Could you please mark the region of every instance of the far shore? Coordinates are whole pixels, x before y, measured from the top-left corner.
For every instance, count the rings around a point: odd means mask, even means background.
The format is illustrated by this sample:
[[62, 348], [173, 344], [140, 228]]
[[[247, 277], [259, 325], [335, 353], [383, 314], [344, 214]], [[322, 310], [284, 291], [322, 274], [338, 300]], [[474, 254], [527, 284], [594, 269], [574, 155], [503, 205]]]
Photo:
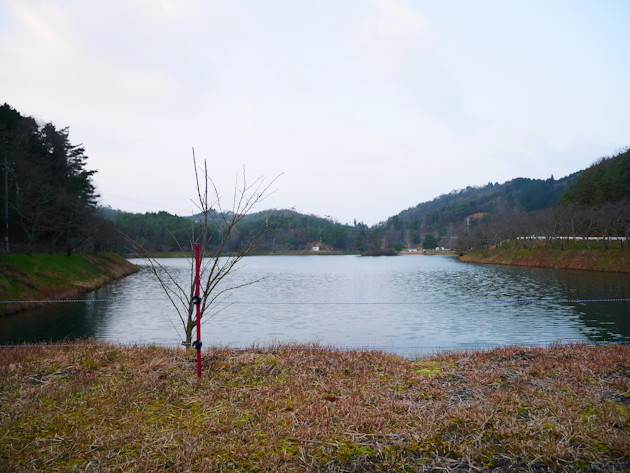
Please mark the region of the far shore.
[[459, 261], [471, 263], [510, 265], [524, 266], [545, 268], [608, 272], [630, 273], [630, 250], [610, 249], [589, 250], [575, 249], [549, 249], [539, 247], [535, 248], [522, 248], [518, 249], [508, 248], [496, 248], [484, 250], [476, 250], [459, 257]]
[[[357, 256], [361, 256], [360, 252], [329, 250], [281, 250], [277, 251], [268, 251], [252, 252], [249, 256], [340, 256], [344, 255]], [[452, 256], [458, 254], [455, 250], [446, 250], [442, 251], [436, 250], [420, 250], [416, 251], [402, 250], [395, 253], [399, 255], [448, 255]], [[192, 258], [192, 252], [162, 252], [158, 253], [151, 253], [150, 256], [154, 258]], [[130, 259], [142, 259], [142, 256], [129, 254], [125, 256]]]

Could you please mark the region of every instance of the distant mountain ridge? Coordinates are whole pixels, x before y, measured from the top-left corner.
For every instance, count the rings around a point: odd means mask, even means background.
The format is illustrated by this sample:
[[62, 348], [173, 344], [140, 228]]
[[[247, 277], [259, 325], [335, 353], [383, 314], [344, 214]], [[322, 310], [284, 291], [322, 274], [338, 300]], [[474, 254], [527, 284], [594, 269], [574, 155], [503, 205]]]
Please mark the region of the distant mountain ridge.
[[[507, 240], [533, 234], [547, 241], [555, 239], [561, 244], [570, 236], [597, 236], [609, 245], [613, 238], [624, 246], [630, 239], [630, 147], [614, 156], [603, 158], [584, 170], [559, 179], [534, 179], [519, 177], [501, 184], [494, 183], [457, 190], [411, 207], [371, 227], [361, 222], [351, 225], [341, 224], [334, 219], [302, 214], [290, 209], [255, 212], [239, 218], [237, 227], [231, 228], [225, 251], [237, 251], [251, 242], [252, 236], [274, 231], [257, 249], [267, 252], [297, 251], [358, 252], [366, 254], [394, 254], [404, 248], [414, 249], [444, 247], [466, 251], [471, 248], [488, 247]], [[189, 251], [191, 239], [199, 235], [199, 216], [183, 217], [164, 212], [131, 213], [97, 206], [98, 197], [92, 179], [97, 170], [88, 170], [86, 149], [70, 142], [68, 128], [58, 129], [51, 123], [41, 124], [5, 104], [0, 106], [0, 156], [5, 155], [0, 167], [4, 175], [0, 200], [6, 213], [4, 250], [60, 252], [109, 250], [126, 253], [133, 242], [152, 252]], [[230, 214], [209, 213], [210, 219], [220, 223], [209, 230], [208, 242], [211, 246], [217, 244], [221, 218]]]
[[430, 201], [422, 203], [403, 211], [380, 224], [383, 228], [388, 242], [401, 241], [408, 247], [418, 246], [427, 233], [448, 241], [457, 234], [460, 229], [467, 224], [467, 219], [494, 219], [505, 216], [538, 211], [558, 205], [562, 196], [576, 180], [581, 172], [577, 172], [558, 180], [551, 177], [547, 180], [524, 178], [516, 178], [502, 184], [492, 183], [478, 187], [471, 186], [442, 195]]
[[[310, 250], [314, 246], [327, 250], [357, 252], [377, 252], [382, 249], [420, 248], [427, 235], [433, 236], [438, 246], [454, 247], [463, 230], [483, 224], [530, 215], [556, 208], [560, 205], [588, 205], [585, 196], [596, 195], [600, 202], [630, 197], [630, 151], [626, 150], [617, 156], [602, 159], [586, 170], [576, 172], [562, 178], [535, 179], [519, 177], [501, 184], [489, 183], [484, 186], [471, 186], [445, 194], [407, 209], [371, 227], [361, 223], [346, 226], [328, 218], [302, 214], [290, 209], [266, 210], [247, 215], [242, 221], [232, 243], [236, 246], [263, 225], [274, 225], [277, 231], [258, 249], [269, 252]], [[187, 246], [195, 217], [178, 217], [164, 212], [136, 214], [105, 209], [104, 214], [115, 222], [128, 235], [156, 251], [176, 251]]]

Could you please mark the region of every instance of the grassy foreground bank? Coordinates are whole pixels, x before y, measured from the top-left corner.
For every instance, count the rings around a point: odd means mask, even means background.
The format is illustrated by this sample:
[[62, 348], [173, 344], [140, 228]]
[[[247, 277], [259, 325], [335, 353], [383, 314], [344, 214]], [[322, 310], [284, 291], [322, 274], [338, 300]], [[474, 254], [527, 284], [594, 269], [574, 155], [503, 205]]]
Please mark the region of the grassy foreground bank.
[[[123, 277], [137, 271], [137, 267], [118, 255], [111, 253], [85, 254], [78, 253], [71, 256], [63, 254], [38, 254], [34, 255], [16, 254], [0, 255], [0, 301], [26, 301], [71, 299], [86, 291], [93, 290], [112, 280]], [[37, 303], [19, 304], [4, 304], [0, 305], [0, 315], [27, 309], [38, 305]]]
[[239, 351], [226, 349], [204, 350], [204, 376], [197, 381], [193, 352], [156, 347], [81, 346], [80, 342], [72, 346], [0, 348], [0, 472], [57, 471], [171, 471], [175, 472], [236, 471], [282, 472], [443, 471], [580, 471], [597, 472], [628, 471], [630, 446], [630, 345], [554, 346], [547, 348], [504, 348], [481, 352], [453, 352], [415, 361], [376, 351], [346, 351], [294, 346]]
[[515, 249], [498, 247], [490, 249], [473, 251], [459, 258], [463, 262], [528, 266], [561, 269], [571, 269], [597, 271], [622, 272], [626, 273], [630, 272], [630, 250], [611, 249], [603, 250], [569, 249], [557, 249], [540, 247]]

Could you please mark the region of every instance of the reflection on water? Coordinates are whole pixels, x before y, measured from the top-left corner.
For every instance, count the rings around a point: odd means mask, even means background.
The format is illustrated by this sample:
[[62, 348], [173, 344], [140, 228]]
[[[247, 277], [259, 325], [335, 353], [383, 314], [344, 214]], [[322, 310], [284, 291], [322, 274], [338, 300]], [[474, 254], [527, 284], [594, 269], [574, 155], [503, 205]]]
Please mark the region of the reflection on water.
[[[618, 274], [458, 263], [453, 257], [412, 255], [395, 257], [365, 258], [353, 256], [268, 256], [248, 257], [236, 273], [231, 275], [232, 282], [265, 277], [261, 282], [232, 293], [232, 305], [223, 305], [219, 313], [205, 321], [202, 338], [205, 344], [240, 346], [278, 341], [318, 342], [347, 347], [380, 347], [403, 354], [422, 353], [428, 347], [462, 347], [514, 344], [543, 344], [555, 341], [587, 341], [630, 340], [630, 302], [562, 302], [567, 300], [630, 299], [630, 277]], [[45, 308], [0, 319], [0, 343], [92, 337], [126, 343], [142, 342], [177, 343], [181, 340], [181, 322], [150, 272], [144, 270], [89, 294], [85, 298], [108, 301], [51, 304]], [[188, 281], [190, 268], [185, 259], [163, 260], [184, 281]], [[542, 300], [556, 302], [526, 303], [517, 302]]]

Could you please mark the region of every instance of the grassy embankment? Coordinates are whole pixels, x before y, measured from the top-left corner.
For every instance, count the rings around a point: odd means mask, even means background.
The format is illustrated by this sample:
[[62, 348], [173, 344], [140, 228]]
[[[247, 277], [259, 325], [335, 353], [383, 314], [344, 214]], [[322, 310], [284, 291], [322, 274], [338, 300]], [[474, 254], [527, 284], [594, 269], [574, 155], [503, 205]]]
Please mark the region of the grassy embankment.
[[[35, 255], [13, 254], [0, 256], [0, 301], [25, 301], [69, 299], [76, 298], [80, 293], [92, 290], [114, 279], [123, 277], [137, 271], [137, 267], [117, 255], [109, 253], [77, 254], [70, 256], [63, 254], [39, 254]], [[0, 304], [0, 315], [27, 309], [38, 305], [36, 302], [26, 304]]]
[[420, 360], [409, 360], [383, 352], [327, 350], [316, 346], [243, 350], [215, 349], [204, 351], [204, 376], [197, 381], [193, 353], [176, 348], [99, 346], [29, 347], [0, 350], [0, 470], [5, 472], [54, 471], [235, 471], [332, 472], [505, 471], [538, 472], [553, 471], [628, 472], [630, 445], [630, 345], [582, 345], [541, 348], [504, 348], [481, 352], [451, 352]]
[[528, 266], [561, 269], [571, 269], [595, 271], [624, 272], [630, 272], [630, 250], [624, 250], [616, 248], [604, 249], [600, 248], [586, 249], [584, 243], [562, 249], [557, 247], [545, 248], [542, 243], [534, 244], [530, 243], [530, 247], [517, 246], [511, 241], [494, 248], [472, 251], [459, 258], [463, 262]]

